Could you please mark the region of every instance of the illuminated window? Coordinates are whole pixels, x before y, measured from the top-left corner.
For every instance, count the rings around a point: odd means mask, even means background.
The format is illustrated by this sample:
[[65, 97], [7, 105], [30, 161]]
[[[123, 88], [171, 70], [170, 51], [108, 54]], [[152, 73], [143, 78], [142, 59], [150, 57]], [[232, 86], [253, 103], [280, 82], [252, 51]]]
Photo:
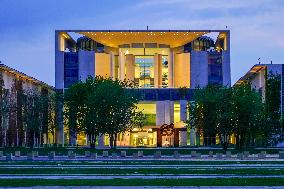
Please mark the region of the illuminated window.
[[142, 103], [137, 105], [138, 109], [143, 111], [143, 113], [146, 117], [145, 124], [147, 126], [155, 126], [156, 124], [156, 104], [154, 103]]
[[135, 56], [135, 84], [142, 88], [150, 88], [154, 87], [154, 56]]

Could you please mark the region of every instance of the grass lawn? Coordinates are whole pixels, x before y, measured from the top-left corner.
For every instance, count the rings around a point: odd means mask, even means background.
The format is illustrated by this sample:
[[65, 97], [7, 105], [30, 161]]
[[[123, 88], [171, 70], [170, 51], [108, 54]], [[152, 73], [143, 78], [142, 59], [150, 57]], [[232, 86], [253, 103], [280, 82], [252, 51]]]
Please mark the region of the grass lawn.
[[67, 180], [61, 179], [56, 180], [34, 179], [0, 179], [0, 187], [15, 187], [22, 186], [20, 187], [35, 186], [284, 186], [284, 178], [221, 178], [216, 179], [212, 178], [200, 179], [195, 179], [135, 179], [114, 179], [106, 180], [94, 179], [90, 180], [90, 179], [79, 180], [65, 179]]

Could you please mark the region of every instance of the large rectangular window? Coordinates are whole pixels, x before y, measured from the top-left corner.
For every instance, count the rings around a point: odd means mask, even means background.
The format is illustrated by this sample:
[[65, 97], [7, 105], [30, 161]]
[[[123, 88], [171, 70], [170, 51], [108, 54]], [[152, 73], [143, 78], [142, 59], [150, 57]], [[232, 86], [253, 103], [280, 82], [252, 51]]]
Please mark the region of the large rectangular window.
[[143, 111], [143, 115], [144, 114], [146, 118], [145, 122], [145, 126], [156, 126], [156, 103], [154, 102], [148, 102], [146, 103], [140, 103], [137, 105], [139, 110]]
[[211, 84], [217, 84], [222, 85], [223, 81], [222, 66], [222, 53], [220, 52], [210, 52], [208, 55], [208, 82]]
[[78, 73], [78, 53], [74, 52], [67, 52], [65, 53], [64, 54], [64, 88], [68, 88], [69, 87], [74, 83], [75, 83], [79, 80]]
[[150, 88], [154, 87], [154, 56], [135, 56], [135, 84], [142, 88]]

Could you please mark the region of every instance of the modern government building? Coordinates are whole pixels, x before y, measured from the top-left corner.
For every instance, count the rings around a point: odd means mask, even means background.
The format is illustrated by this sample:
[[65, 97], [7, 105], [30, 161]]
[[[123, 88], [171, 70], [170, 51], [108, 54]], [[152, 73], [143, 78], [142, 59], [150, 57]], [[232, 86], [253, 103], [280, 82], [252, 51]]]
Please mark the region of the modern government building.
[[[119, 135], [117, 143], [118, 146], [141, 146], [154, 147], [173, 146], [202, 145], [204, 142], [204, 137], [196, 133], [194, 129], [187, 130], [184, 122], [187, 118], [186, 102], [192, 99], [192, 90], [199, 87], [204, 87], [212, 83], [219, 84], [225, 86], [231, 86], [230, 69], [230, 30], [57, 30], [55, 33], [55, 89], [62, 92], [74, 83], [80, 80], [84, 81], [89, 76], [99, 76], [109, 77], [122, 80], [132, 80], [139, 89], [136, 89], [142, 98], [138, 106], [143, 111], [146, 116], [146, 124], [141, 128], [134, 129], [130, 132]], [[63, 123], [63, 116], [59, 112], [59, 118], [62, 118], [61, 124], [57, 134], [57, 139], [59, 144], [67, 143], [69, 135], [67, 129]], [[98, 143], [100, 147], [108, 146], [109, 140], [107, 135], [99, 136]], [[77, 145], [86, 145], [86, 138], [83, 134], [77, 133]], [[185, 96], [180, 93], [180, 88], [186, 88]]]

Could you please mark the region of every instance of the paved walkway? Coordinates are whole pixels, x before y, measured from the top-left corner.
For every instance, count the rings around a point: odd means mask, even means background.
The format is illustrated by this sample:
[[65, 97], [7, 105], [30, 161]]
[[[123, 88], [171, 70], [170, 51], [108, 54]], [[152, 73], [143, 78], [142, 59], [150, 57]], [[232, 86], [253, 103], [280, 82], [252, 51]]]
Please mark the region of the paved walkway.
[[[65, 188], [72, 189], [170, 189], [196, 189], [237, 189], [241, 188], [246, 189], [283, 189], [283, 186], [275, 186], [270, 187], [268, 186], [243, 186], [245, 187], [239, 186], [198, 186], [200, 187], [184, 186], [171, 187], [163, 186], [99, 186], [95, 187], [85, 186], [52, 186], [53, 189], [67, 189]], [[15, 188], [9, 187], [5, 187], [5, 189], [49, 189], [52, 187], [48, 186], [37, 186], [35, 187], [19, 187]]]
[[0, 164], [0, 168], [19, 168], [17, 169], [26, 168], [36, 168], [47, 169], [51, 168], [58, 169], [64, 168], [75, 169], [87, 169], [85, 168], [91, 169], [89, 168], [96, 169], [107, 169], [114, 168], [125, 169], [150, 168], [154, 168], [158, 169], [162, 168], [167, 169], [175, 169], [179, 168], [196, 169], [214, 169], [218, 168], [227, 169], [247, 169], [251, 168], [264, 169], [284, 169], [284, 164], [235, 164], [213, 165], [208, 164], [202, 165], [191, 165], [183, 164], [185, 165], [180, 164], [160, 165], [151, 164], [145, 165], [134, 164], [126, 165], [121, 164], [119, 165], [107, 164], [103, 165], [99, 164], [88, 164], [82, 165], [80, 164], [76, 165], [77, 164], [68, 165], [62, 164], [58, 163], [60, 164], [50, 165], [42, 165], [32, 164], [28, 165], [10, 164]]

